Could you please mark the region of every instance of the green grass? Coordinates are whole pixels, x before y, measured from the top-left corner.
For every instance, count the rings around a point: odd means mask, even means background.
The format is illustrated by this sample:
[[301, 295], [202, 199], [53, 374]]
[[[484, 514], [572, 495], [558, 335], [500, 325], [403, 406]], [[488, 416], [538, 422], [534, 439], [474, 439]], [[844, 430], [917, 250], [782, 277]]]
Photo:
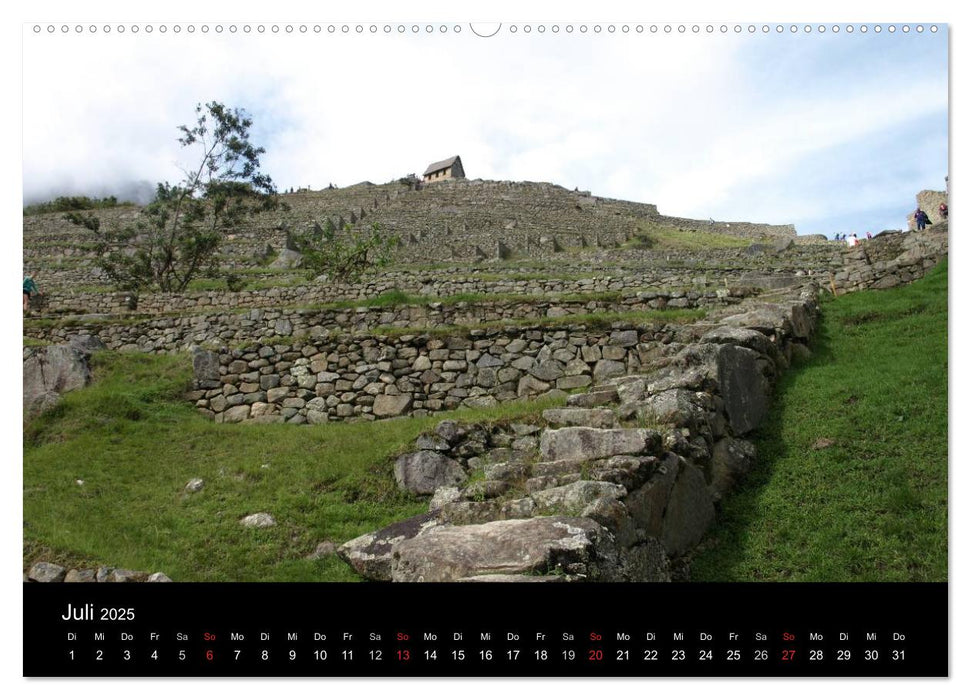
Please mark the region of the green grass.
[[[759, 462], [742, 487], [727, 498], [704, 549], [692, 564], [692, 580], [707, 581], [947, 581], [947, 268], [945, 262], [922, 280], [903, 288], [855, 293], [827, 301], [813, 358], [788, 372], [781, 381], [770, 417], [758, 436]], [[834, 441], [832, 448], [812, 449], [820, 437]]]
[[[653, 287], [635, 290], [537, 295], [466, 293], [443, 297], [434, 297], [414, 295], [394, 289], [369, 299], [346, 300], [284, 308], [305, 311], [319, 311], [364, 308], [389, 308], [436, 303], [448, 306], [464, 303], [561, 303], [618, 302], [640, 291], [659, 291]], [[528, 325], [534, 322], [538, 325], [562, 325], [564, 318], [570, 323], [594, 324], [631, 318], [637, 320], [643, 314], [646, 319], [675, 320], [692, 320], [704, 317], [704, 310], [693, 309], [685, 310], [666, 310], [635, 312], [616, 312], [573, 315], [567, 317], [534, 320], [520, 319], [513, 322], [500, 322], [470, 326], [475, 328], [511, 325]], [[58, 328], [62, 327], [135, 325], [152, 318], [179, 318], [185, 315], [186, 311], [172, 311], [154, 314], [134, 313], [123, 316], [111, 316], [102, 320], [83, 320], [70, 316], [24, 318], [24, 328]], [[384, 329], [380, 332], [413, 334], [421, 331], [413, 329]], [[242, 313], [250, 309], [241, 307], [222, 309], [220, 313]], [[202, 315], [213, 313], [211, 308], [191, 312]], [[442, 332], [455, 331], [459, 326], [450, 326]], [[692, 290], [705, 291], [693, 286]]]
[[[269, 289], [286, 288], [310, 284], [304, 275], [280, 274], [265, 278], [250, 274], [244, 269], [232, 271], [241, 279], [243, 284], [242, 291], [257, 291]], [[215, 278], [199, 278], [191, 281], [187, 288], [187, 292], [213, 291], [230, 292], [225, 276]]]
[[682, 231], [675, 228], [665, 227], [639, 221], [637, 225], [637, 231], [634, 238], [627, 242], [623, 247], [634, 248], [700, 250], [708, 250], [714, 248], [738, 248], [750, 246], [756, 240], [731, 235], [688, 230]]
[[[487, 409], [465, 409], [424, 418], [364, 423], [338, 423], [315, 427], [280, 425], [219, 425], [202, 418], [182, 397], [191, 377], [188, 357], [106, 353], [95, 357], [95, 382], [88, 388], [65, 395], [62, 403], [24, 426], [24, 567], [42, 558], [71, 566], [109, 565], [148, 571], [162, 571], [179, 581], [357, 581], [356, 573], [334, 555], [315, 561], [304, 559], [321, 540], [344, 541], [427, 509], [427, 501], [402, 494], [393, 482], [392, 457], [412, 447], [414, 438], [444, 419], [505, 421], [534, 415], [563, 401], [511, 402]], [[265, 530], [244, 529], [238, 522], [244, 515], [270, 511], [279, 525]], [[184, 495], [183, 486], [196, 476], [206, 481], [202, 492]]]
[[119, 207], [132, 207], [133, 203], [126, 201], [119, 201], [113, 196], [102, 198], [90, 198], [86, 196], [61, 196], [49, 201], [28, 205], [23, 208], [23, 216], [73, 211], [101, 209]]
[[50, 341], [32, 338], [24, 336], [23, 339], [23, 347], [40, 347], [50, 345]]
[[584, 326], [591, 329], [610, 329], [614, 323], [621, 322], [637, 325], [675, 323], [682, 323], [699, 320], [707, 315], [706, 309], [661, 309], [629, 312], [613, 312], [578, 314], [560, 317], [523, 318], [499, 320], [466, 325], [444, 325], [432, 328], [375, 327], [371, 333], [377, 336], [425, 335], [434, 336], [444, 336], [467, 333], [472, 330], [482, 330], [525, 327], [550, 328], [563, 328], [571, 326]]

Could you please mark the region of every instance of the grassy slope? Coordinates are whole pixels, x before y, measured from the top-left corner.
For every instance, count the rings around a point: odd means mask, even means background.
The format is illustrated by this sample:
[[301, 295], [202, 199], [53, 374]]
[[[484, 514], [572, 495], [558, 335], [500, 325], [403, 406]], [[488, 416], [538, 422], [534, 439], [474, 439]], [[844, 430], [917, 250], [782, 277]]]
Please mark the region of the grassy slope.
[[[786, 374], [778, 389], [774, 408], [758, 439], [760, 458], [756, 469], [724, 505], [703, 553], [692, 564], [693, 581], [945, 581], [947, 577], [947, 263], [907, 288], [851, 294], [825, 303], [813, 359]], [[819, 437], [835, 441], [831, 448], [812, 449]]]
[[[303, 559], [321, 539], [340, 542], [425, 510], [428, 502], [403, 495], [394, 485], [390, 457], [408, 447], [417, 435], [448, 416], [477, 420], [537, 413], [552, 403], [504, 404], [493, 409], [438, 414], [430, 418], [306, 427], [279, 425], [218, 425], [204, 419], [180, 398], [190, 377], [187, 358], [129, 354], [98, 357], [95, 383], [89, 388], [66, 395], [62, 404], [25, 427], [24, 478], [25, 566], [42, 557], [73, 565], [104, 564], [166, 573], [177, 580], [355, 580], [355, 574], [334, 555], [315, 562]], [[279, 526], [264, 530], [243, 529], [238, 522], [241, 517], [261, 510], [273, 514]], [[189, 495], [182, 493], [187, 481], [198, 476], [206, 481], [203, 491]]]
[[713, 248], [735, 248], [746, 247], [757, 241], [756, 239], [725, 234], [710, 233], [703, 231], [686, 231], [642, 221], [637, 223], [637, 232], [634, 239], [627, 243], [626, 247], [642, 247], [658, 249], [685, 250], [709, 250]]

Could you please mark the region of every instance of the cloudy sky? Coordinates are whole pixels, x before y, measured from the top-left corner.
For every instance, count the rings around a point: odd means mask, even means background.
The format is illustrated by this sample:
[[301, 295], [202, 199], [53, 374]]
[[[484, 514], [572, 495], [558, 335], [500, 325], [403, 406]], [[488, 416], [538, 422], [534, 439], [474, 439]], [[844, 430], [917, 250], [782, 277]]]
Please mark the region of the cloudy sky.
[[253, 140], [267, 149], [262, 165], [281, 189], [384, 181], [422, 170], [429, 162], [460, 153], [470, 178], [546, 181], [603, 195], [657, 204], [662, 213], [693, 217], [795, 224], [799, 233], [865, 232], [902, 227], [920, 189], [943, 189], [948, 167], [948, 31], [862, 32], [784, 32], [721, 32], [651, 33], [650, 24], [612, 32], [573, 29], [518, 25], [515, 34], [508, 23], [492, 38], [477, 38], [468, 27], [398, 32], [369, 32], [314, 30], [272, 33], [244, 35], [239, 22], [236, 33], [180, 32], [102, 33], [36, 34], [27, 26], [24, 38], [24, 202], [70, 193], [133, 195], [162, 180], [175, 181], [192, 158], [177, 145], [177, 125], [191, 122], [195, 103], [215, 100], [248, 110], [254, 121]]

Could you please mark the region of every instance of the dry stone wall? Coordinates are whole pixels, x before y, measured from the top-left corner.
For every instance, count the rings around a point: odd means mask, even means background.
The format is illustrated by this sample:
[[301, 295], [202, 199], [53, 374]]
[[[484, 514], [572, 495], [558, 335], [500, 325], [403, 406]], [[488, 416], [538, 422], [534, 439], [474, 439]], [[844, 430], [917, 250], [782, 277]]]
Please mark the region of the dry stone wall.
[[606, 379], [635, 372], [677, 338], [681, 327], [664, 325], [620, 326], [612, 330], [596, 331], [577, 326], [554, 329], [475, 330], [446, 338], [423, 336], [342, 338], [305, 344], [257, 345], [221, 352], [197, 349], [193, 357], [195, 388], [188, 396], [202, 412], [220, 422], [320, 423], [349, 419], [376, 419], [423, 414], [462, 407], [481, 407], [518, 399], [555, 395], [587, 387]]
[[838, 293], [868, 289], [885, 289], [901, 285], [923, 277], [926, 272], [941, 262], [948, 254], [948, 223], [944, 222], [920, 231], [885, 233], [846, 250], [842, 257], [842, 266], [831, 278], [830, 289]]
[[110, 349], [162, 353], [188, 350], [190, 346], [203, 344], [234, 345], [259, 341], [272, 342], [275, 337], [286, 343], [294, 336], [317, 340], [337, 331], [369, 332], [379, 328], [427, 329], [529, 319], [565, 318], [579, 314], [615, 313], [669, 309], [722, 308], [736, 303], [756, 292], [751, 288], [673, 291], [645, 291], [626, 294], [615, 300], [596, 300], [573, 302], [553, 299], [545, 300], [443, 304], [437, 302], [389, 308], [361, 307], [354, 309], [298, 310], [272, 310], [257, 308], [243, 312], [145, 318], [115, 318], [91, 315], [67, 319], [55, 324], [25, 325], [25, 336], [51, 342], [62, 342], [77, 335], [98, 336]]
[[743, 238], [788, 239], [796, 237], [796, 228], [790, 224], [782, 225], [762, 224], [746, 222], [731, 222], [688, 219], [680, 217], [657, 215], [649, 218], [654, 223], [684, 231], [697, 231], [707, 233], [734, 236]]
[[543, 278], [541, 273], [519, 273], [524, 279], [516, 279], [517, 272], [506, 271], [506, 280], [493, 270], [478, 277], [475, 272], [387, 273], [358, 284], [308, 283], [237, 292], [219, 291], [176, 293], [145, 293], [135, 300], [127, 293], [74, 291], [70, 288], [46, 289], [44, 313], [50, 315], [94, 313], [111, 314], [133, 314], [187, 312], [237, 308], [295, 307], [327, 304], [336, 301], [369, 300], [389, 292], [399, 292], [433, 298], [444, 298], [467, 294], [486, 295], [560, 295], [634, 291], [650, 289], [675, 290], [690, 288], [745, 286], [770, 289], [800, 283], [801, 278], [829, 271], [829, 265], [810, 268], [765, 264], [758, 267], [733, 266], [715, 271], [694, 269], [699, 263], [693, 260], [692, 267], [633, 269], [611, 266], [607, 271], [573, 273], [570, 278]]

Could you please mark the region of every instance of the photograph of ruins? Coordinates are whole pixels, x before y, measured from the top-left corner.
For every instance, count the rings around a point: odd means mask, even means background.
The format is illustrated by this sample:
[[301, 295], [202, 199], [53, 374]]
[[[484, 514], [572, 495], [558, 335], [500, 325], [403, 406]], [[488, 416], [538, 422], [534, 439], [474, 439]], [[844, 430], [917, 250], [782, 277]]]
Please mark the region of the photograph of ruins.
[[[44, 93], [51, 51], [73, 52], [74, 36], [26, 35], [23, 253], [24, 581], [293, 581], [947, 581], [947, 314], [948, 194], [947, 30], [791, 35], [788, 28], [714, 29], [692, 42], [631, 24], [606, 35], [549, 27], [482, 38], [450, 26], [444, 31], [383, 29], [292, 36], [286, 60], [269, 58], [242, 81], [227, 67], [265, 49], [262, 35], [167, 38], [221, 56], [204, 67], [177, 59], [149, 73], [175, 47], [154, 35], [111, 37], [134, 57], [103, 80], [127, 87], [102, 97], [72, 91], [52, 110]], [[387, 73], [393, 58], [428, 66], [429, 55], [459, 47], [459, 59], [397, 80]], [[826, 87], [834, 79], [855, 87], [830, 103]], [[891, 93], [900, 108], [877, 113], [868, 105]], [[918, 74], [922, 101], [900, 95]], [[526, 51], [533, 62], [525, 75], [511, 69]], [[340, 61], [326, 80], [312, 67]]]

